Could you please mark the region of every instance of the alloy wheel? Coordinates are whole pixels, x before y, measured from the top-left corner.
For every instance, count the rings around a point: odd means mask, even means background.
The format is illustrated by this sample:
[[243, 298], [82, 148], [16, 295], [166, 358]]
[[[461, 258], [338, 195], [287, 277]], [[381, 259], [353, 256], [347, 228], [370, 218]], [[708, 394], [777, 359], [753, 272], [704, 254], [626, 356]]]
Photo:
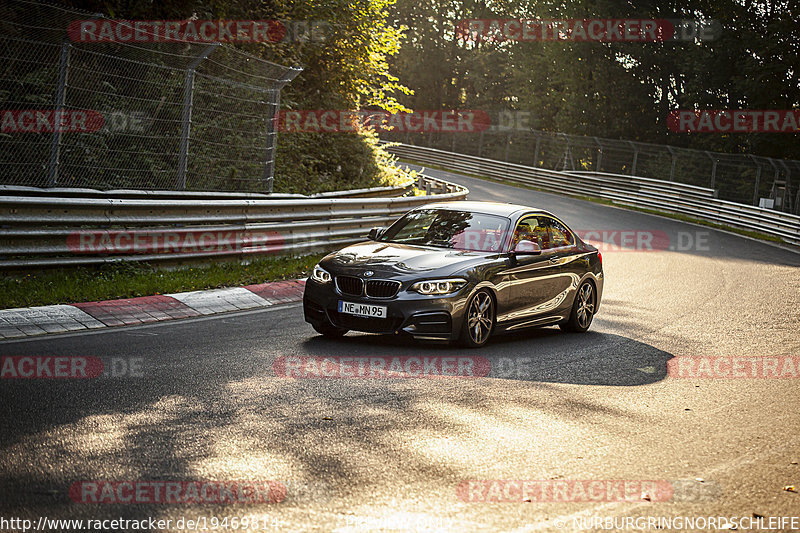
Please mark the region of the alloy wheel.
[[578, 296], [577, 320], [581, 328], [587, 328], [591, 322], [595, 307], [593, 286], [589, 283], [585, 283], [581, 289]]
[[493, 302], [489, 294], [485, 292], [479, 292], [471, 301], [467, 316], [468, 324], [468, 329], [471, 340], [476, 344], [482, 344], [487, 338], [491, 331], [493, 323]]

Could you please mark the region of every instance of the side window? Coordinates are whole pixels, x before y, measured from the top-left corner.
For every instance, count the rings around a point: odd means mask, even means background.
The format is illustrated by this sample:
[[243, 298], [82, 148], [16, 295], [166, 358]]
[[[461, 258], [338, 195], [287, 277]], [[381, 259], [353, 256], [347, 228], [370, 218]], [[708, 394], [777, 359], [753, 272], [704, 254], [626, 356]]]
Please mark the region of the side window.
[[547, 227], [543, 225], [543, 218], [538, 216], [527, 216], [520, 220], [515, 231], [514, 239], [512, 242], [512, 250], [520, 240], [529, 240], [539, 245], [540, 249], [544, 250], [550, 247], [550, 237]]
[[569, 246], [575, 243], [571, 233], [562, 223], [554, 219], [547, 217], [541, 217], [541, 224], [546, 225], [549, 235], [549, 248], [556, 248]]
[[515, 228], [510, 248], [513, 251], [521, 240], [527, 240], [534, 241], [532, 234], [532, 229], [531, 224], [536, 224], [535, 218], [531, 217], [525, 217], [518, 222]]

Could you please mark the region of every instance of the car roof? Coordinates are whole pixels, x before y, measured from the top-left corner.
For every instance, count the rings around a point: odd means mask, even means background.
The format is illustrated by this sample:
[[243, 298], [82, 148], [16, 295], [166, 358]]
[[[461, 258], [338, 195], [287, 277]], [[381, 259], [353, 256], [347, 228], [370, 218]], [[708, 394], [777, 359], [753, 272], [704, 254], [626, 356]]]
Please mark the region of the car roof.
[[465, 201], [451, 201], [435, 202], [421, 206], [415, 209], [433, 208], [465, 211], [504, 216], [510, 218], [522, 213], [536, 212], [552, 216], [552, 214], [542, 209], [517, 204], [487, 201]]

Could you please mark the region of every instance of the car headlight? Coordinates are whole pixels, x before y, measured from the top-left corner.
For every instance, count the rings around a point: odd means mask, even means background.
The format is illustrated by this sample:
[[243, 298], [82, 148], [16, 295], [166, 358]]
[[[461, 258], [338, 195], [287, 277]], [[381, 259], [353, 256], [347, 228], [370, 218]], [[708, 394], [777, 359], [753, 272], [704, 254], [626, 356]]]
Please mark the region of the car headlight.
[[455, 279], [433, 280], [425, 280], [414, 283], [409, 289], [425, 295], [440, 295], [452, 293], [460, 289], [466, 285], [467, 281], [460, 278]]
[[331, 282], [332, 278], [331, 274], [317, 264], [312, 271], [311, 278], [316, 281], [322, 283], [326, 283]]

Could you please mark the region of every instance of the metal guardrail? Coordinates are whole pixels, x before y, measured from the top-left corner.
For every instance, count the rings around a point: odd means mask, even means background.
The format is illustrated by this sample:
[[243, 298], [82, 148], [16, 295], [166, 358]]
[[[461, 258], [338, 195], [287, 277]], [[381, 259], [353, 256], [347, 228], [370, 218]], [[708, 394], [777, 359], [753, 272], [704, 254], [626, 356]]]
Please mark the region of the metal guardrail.
[[779, 159], [743, 153], [735, 154], [693, 149], [667, 145], [536, 130], [527, 126], [531, 116], [528, 111], [507, 111], [499, 113], [494, 124], [479, 132], [403, 131], [381, 131], [381, 138], [387, 141], [437, 149], [533, 167], [564, 171], [587, 170], [634, 176], [646, 176], [659, 180], [705, 186], [719, 190], [718, 197], [728, 201], [758, 206], [760, 198], [772, 198], [777, 211], [800, 214], [800, 160]]
[[686, 184], [633, 176], [588, 172], [562, 172], [532, 167], [423, 147], [393, 143], [386, 146], [388, 151], [399, 157], [430, 165], [439, 165], [451, 170], [485, 176], [495, 179], [520, 183], [544, 190], [580, 197], [593, 197], [609, 200], [616, 204], [650, 209], [663, 212], [689, 215], [695, 218], [778, 237], [791, 244], [800, 245], [800, 216], [717, 199], [715, 190]]
[[[469, 191], [464, 187], [426, 176], [418, 176], [416, 187], [436, 194], [421, 196], [406, 195], [414, 184], [350, 191], [356, 198], [323, 197], [261, 198], [230, 198], [199, 200], [182, 193], [154, 198], [113, 197], [112, 193], [104, 193], [99, 197], [3, 194], [0, 198], [0, 269], [14, 269], [97, 264], [125, 261], [168, 262], [178, 263], [216, 258], [247, 257], [268, 254], [304, 253], [325, 250], [363, 240], [370, 227], [387, 225], [411, 208], [435, 201], [465, 199]], [[395, 197], [365, 197], [386, 194], [399, 195]]]
[[386, 197], [401, 196], [413, 190], [416, 185], [416, 180], [410, 179], [400, 185], [318, 193], [310, 196], [288, 193], [272, 193], [268, 194], [251, 192], [187, 191], [141, 190], [122, 189], [116, 190], [101, 190], [85, 188], [47, 188], [7, 185], [0, 185], [0, 196], [44, 196], [64, 198], [167, 199], [187, 200], [246, 199], [326, 198], [345, 197], [351, 198], [358, 197]]

